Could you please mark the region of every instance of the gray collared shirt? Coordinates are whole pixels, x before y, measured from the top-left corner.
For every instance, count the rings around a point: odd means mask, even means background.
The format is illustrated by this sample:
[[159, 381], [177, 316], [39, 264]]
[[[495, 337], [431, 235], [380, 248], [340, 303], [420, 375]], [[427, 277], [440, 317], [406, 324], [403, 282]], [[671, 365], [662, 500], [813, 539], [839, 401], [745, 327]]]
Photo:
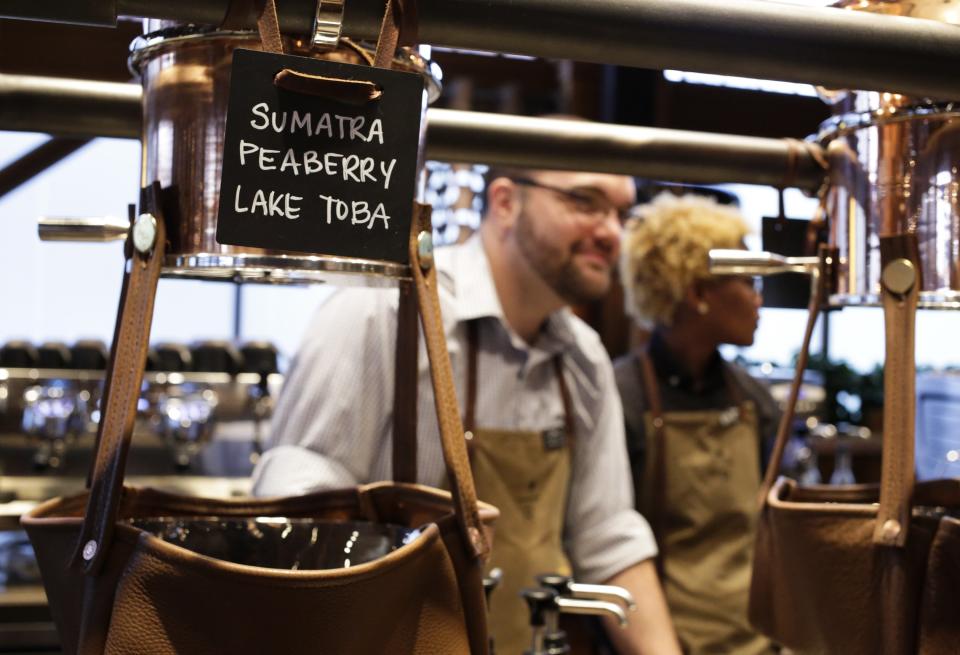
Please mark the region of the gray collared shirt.
[[[479, 235], [462, 245], [439, 249], [436, 253], [444, 327], [462, 410], [466, 387], [467, 321], [480, 320], [476, 417], [479, 428], [542, 431], [563, 426], [563, 405], [551, 359], [560, 352], [573, 403], [575, 434], [572, 478], [565, 519], [564, 542], [578, 580], [598, 583], [657, 553], [648, 523], [633, 509], [633, 493], [625, 444], [623, 414], [609, 359], [596, 333], [567, 309], [552, 313], [534, 344], [528, 344], [506, 324]], [[330, 489], [390, 478], [392, 457], [391, 425], [397, 296], [394, 290], [352, 288], [338, 291], [319, 308], [288, 374], [273, 417], [270, 447], [254, 470], [254, 492], [261, 496], [302, 493], [309, 490]], [[418, 482], [433, 486], [443, 485], [445, 475], [425, 347], [421, 338], [419, 362], [418, 433]]]

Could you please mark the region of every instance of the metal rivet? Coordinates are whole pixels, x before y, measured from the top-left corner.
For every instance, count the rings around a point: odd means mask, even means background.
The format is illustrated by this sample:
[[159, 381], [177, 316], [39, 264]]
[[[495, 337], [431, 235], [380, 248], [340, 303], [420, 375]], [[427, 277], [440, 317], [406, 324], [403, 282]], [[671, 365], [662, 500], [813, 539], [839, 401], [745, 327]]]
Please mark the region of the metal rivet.
[[471, 441], [474, 437], [473, 433], [469, 430], [464, 432], [464, 437], [466, 441]]
[[882, 527], [882, 535], [885, 540], [892, 541], [898, 537], [902, 529], [900, 523], [896, 520], [890, 519], [885, 521]]
[[90, 561], [96, 554], [98, 547], [98, 543], [94, 540], [89, 540], [84, 546], [82, 552], [82, 556], [85, 561]]
[[421, 267], [425, 270], [432, 268], [434, 262], [433, 251], [432, 234], [427, 231], [421, 231], [417, 238], [417, 245], [419, 262]]
[[881, 277], [882, 283], [887, 290], [894, 294], [901, 295], [905, 294], [910, 291], [916, 281], [916, 270], [914, 264], [909, 260], [902, 257], [891, 262], [884, 267]]
[[653, 426], [658, 429], [663, 427], [664, 423], [663, 419], [660, 417], [655, 417], [653, 420]]
[[140, 254], [148, 254], [153, 248], [156, 240], [157, 226], [157, 220], [151, 213], [141, 213], [134, 222], [132, 234], [134, 247]]

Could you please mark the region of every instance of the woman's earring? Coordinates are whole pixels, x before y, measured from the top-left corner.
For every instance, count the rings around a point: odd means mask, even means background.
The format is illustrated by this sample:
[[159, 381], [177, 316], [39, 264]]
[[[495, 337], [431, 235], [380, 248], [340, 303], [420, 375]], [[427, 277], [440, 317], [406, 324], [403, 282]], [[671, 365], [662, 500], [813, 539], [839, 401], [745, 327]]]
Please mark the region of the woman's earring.
[[699, 301], [696, 307], [696, 309], [699, 315], [704, 316], [708, 314], [710, 310], [709, 306], [706, 301]]

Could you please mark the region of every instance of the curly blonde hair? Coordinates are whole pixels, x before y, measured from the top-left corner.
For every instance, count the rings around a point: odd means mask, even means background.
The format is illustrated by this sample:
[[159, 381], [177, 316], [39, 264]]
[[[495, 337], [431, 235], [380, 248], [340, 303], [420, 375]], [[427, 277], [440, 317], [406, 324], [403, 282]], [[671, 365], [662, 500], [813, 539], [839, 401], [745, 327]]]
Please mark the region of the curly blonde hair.
[[687, 289], [696, 282], [708, 278], [708, 253], [711, 248], [741, 248], [744, 237], [750, 230], [738, 210], [721, 205], [711, 198], [689, 195], [679, 197], [669, 193], [661, 193], [651, 203], [639, 208], [625, 228], [620, 266], [620, 273], [625, 293], [626, 313], [641, 323], [670, 325]]

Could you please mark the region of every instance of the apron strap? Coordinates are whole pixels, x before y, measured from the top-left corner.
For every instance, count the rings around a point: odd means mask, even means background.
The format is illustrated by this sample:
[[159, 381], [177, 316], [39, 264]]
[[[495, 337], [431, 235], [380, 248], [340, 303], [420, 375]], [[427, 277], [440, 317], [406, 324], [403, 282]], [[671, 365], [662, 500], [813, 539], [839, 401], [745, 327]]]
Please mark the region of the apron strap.
[[639, 368], [641, 392], [652, 417], [653, 433], [652, 437], [655, 444], [655, 458], [653, 462], [649, 519], [658, 547], [658, 554], [656, 560], [656, 566], [660, 579], [664, 577], [665, 544], [662, 538], [664, 534], [666, 489], [666, 444], [661, 396], [654, 368], [648, 353], [644, 350], [636, 353], [637, 363]]
[[[476, 399], [478, 391], [478, 364], [480, 321], [475, 319], [467, 322], [467, 366], [466, 377], [467, 389], [464, 418], [463, 423], [465, 431], [474, 431], [476, 427]], [[572, 398], [563, 373], [563, 367], [562, 354], [558, 353], [553, 359], [553, 365], [559, 388], [564, 412], [564, 428], [567, 438], [573, 440], [575, 433], [575, 427]]]

